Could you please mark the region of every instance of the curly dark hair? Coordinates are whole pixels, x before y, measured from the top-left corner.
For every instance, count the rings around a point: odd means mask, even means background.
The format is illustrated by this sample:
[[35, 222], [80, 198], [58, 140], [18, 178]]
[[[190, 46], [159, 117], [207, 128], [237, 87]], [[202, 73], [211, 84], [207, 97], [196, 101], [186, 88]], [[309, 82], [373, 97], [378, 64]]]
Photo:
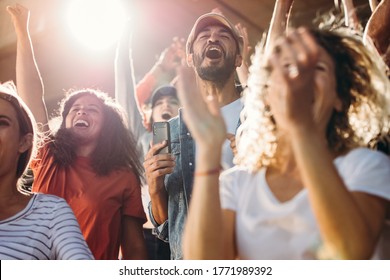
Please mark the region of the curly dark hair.
[[83, 96], [89, 95], [98, 99], [103, 105], [103, 128], [98, 138], [96, 147], [94, 151], [91, 155], [91, 164], [93, 169], [98, 175], [103, 176], [108, 174], [114, 170], [123, 168], [132, 170], [140, 181], [142, 179], [143, 169], [139, 156], [135, 139], [127, 127], [124, 109], [105, 93], [101, 91], [93, 89], [83, 89], [68, 93], [66, 97], [61, 101], [60, 110], [60, 125], [59, 129], [50, 135], [51, 141], [48, 142], [49, 150], [53, 155], [56, 163], [61, 166], [66, 167], [72, 164], [76, 157], [76, 148], [78, 144], [78, 138], [70, 130], [65, 127], [65, 120], [72, 106], [76, 100]]

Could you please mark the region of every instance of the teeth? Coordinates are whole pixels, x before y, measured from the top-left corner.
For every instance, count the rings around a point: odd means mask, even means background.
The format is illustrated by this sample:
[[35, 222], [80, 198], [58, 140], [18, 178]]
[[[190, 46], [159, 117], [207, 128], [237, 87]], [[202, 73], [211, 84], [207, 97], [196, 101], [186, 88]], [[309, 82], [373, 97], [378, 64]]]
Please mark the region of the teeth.
[[79, 120], [75, 122], [75, 126], [82, 126], [89, 127], [89, 123], [87, 121], [83, 120]]
[[217, 59], [221, 57], [222, 56], [222, 52], [221, 48], [220, 48], [217, 46], [211, 46], [206, 50], [205, 55], [207, 57], [213, 59]]

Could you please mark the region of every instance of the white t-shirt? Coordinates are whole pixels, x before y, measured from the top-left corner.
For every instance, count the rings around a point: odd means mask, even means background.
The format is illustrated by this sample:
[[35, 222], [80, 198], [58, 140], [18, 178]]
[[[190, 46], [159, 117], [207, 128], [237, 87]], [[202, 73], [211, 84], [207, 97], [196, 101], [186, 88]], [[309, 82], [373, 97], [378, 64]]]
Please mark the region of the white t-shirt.
[[54, 195], [42, 194], [33, 194], [27, 206], [21, 211], [15, 215], [0, 222], [0, 259], [43, 260], [50, 260], [54, 259], [69, 260], [93, 259], [93, 256], [85, 241], [80, 229], [79, 225], [70, 207], [65, 200]]
[[[313, 259], [316, 255], [316, 251], [321, 243], [320, 233], [308, 199], [307, 192], [305, 188], [290, 200], [282, 203], [278, 201], [269, 188], [265, 176], [265, 169], [252, 174], [242, 167], [237, 166], [221, 174], [220, 182], [221, 200], [222, 208], [236, 211], [236, 239], [239, 259]], [[367, 193], [390, 200], [390, 159], [382, 153], [363, 148], [358, 148], [345, 155], [335, 159], [334, 164], [349, 190]]]
[[[242, 103], [241, 98], [240, 98], [226, 105], [221, 108], [221, 112], [225, 122], [227, 133], [235, 134], [237, 128], [241, 110], [243, 106]], [[230, 141], [226, 140], [222, 147], [222, 160], [221, 164], [224, 170], [230, 168], [234, 166], [233, 161], [234, 156], [232, 151], [230, 147]]]

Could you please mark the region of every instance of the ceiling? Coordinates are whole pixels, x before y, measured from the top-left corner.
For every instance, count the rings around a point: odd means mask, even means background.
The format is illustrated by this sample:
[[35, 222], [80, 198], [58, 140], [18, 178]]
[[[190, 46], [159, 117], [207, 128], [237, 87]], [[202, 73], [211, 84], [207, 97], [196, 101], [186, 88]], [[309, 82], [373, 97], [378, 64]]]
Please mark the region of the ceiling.
[[[31, 33], [37, 60], [45, 85], [45, 98], [50, 112], [52, 113], [66, 90], [83, 87], [96, 87], [113, 94], [115, 46], [99, 53], [93, 53], [75, 42], [66, 29], [64, 17], [64, 12], [70, 0], [19, 0], [17, 1], [31, 10]], [[254, 46], [269, 25], [275, 0], [121, 0], [125, 10], [133, 16], [133, 54], [136, 78], [141, 78], [152, 66], [163, 49], [169, 45], [174, 36], [186, 38], [196, 19], [202, 14], [218, 7], [234, 23], [240, 23], [247, 27], [251, 45]], [[5, 10], [6, 6], [16, 1], [0, 0], [0, 81], [15, 80], [15, 37], [11, 21]], [[310, 24], [317, 15], [330, 10], [335, 3], [330, 0], [295, 0], [291, 19], [292, 25]], [[356, 6], [363, 6], [362, 10], [368, 10], [368, 0], [353, 0]]]

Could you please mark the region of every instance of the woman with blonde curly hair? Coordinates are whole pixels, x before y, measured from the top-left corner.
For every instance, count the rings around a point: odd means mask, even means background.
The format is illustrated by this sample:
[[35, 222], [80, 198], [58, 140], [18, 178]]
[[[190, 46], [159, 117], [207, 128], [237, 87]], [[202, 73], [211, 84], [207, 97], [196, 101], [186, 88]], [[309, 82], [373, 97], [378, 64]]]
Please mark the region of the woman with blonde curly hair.
[[[323, 31], [300, 28], [281, 38], [274, 45], [265, 67], [261, 46], [257, 48], [250, 74], [246, 93], [241, 134], [238, 139], [238, 165], [218, 176], [220, 146], [224, 139], [225, 131], [215, 99], [212, 95], [205, 101], [196, 99], [196, 95], [187, 96], [179, 86], [179, 93], [182, 104], [191, 103], [185, 117], [197, 145], [196, 172], [193, 194], [184, 236], [184, 254], [187, 259], [313, 259], [317, 258], [366, 259], [378, 256], [383, 236], [382, 230], [386, 222], [386, 208], [390, 199], [390, 159], [383, 153], [365, 148], [369, 140], [378, 134], [388, 130], [389, 120], [389, 82], [368, 51], [358, 39], [331, 31]], [[188, 75], [187, 69], [179, 69], [182, 76]]]

